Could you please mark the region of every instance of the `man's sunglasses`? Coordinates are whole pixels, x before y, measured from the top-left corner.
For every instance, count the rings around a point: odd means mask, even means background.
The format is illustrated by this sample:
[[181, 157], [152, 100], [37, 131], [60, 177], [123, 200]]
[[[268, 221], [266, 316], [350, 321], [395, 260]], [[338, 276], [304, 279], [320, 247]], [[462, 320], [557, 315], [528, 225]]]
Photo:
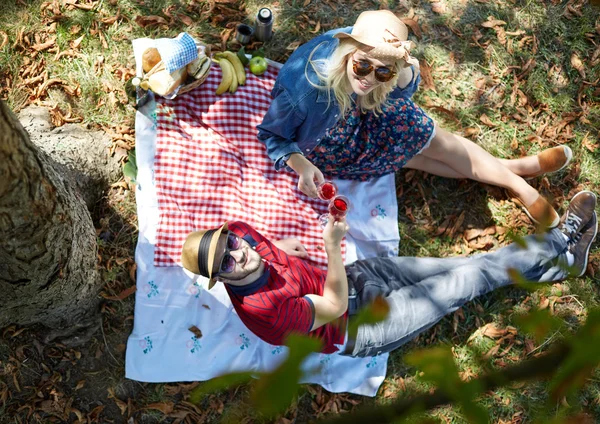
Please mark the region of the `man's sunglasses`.
[[225, 252], [222, 258], [220, 265], [219, 270], [217, 274], [226, 273], [230, 273], [234, 271], [236, 264], [236, 260], [228, 253], [240, 248], [242, 243], [241, 239], [233, 233], [229, 232], [227, 234], [227, 240], [225, 248]]
[[352, 59], [353, 65], [353, 73], [359, 77], [365, 77], [375, 70], [375, 77], [377, 81], [382, 82], [387, 82], [391, 80], [397, 73], [391, 69], [387, 67], [379, 67], [375, 68], [369, 61], [363, 60], [357, 60]]

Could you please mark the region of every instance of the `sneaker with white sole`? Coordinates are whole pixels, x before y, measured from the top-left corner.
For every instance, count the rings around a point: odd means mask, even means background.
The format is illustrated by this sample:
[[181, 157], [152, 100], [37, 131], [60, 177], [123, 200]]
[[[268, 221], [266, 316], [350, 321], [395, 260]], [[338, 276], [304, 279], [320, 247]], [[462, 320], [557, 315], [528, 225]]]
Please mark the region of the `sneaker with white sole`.
[[590, 248], [597, 234], [598, 228], [598, 222], [596, 213], [594, 211], [592, 217], [574, 237], [571, 242], [568, 243], [568, 250], [573, 255], [574, 261], [571, 267], [571, 273], [573, 276], [580, 277], [584, 275], [586, 271], [588, 262]]
[[564, 234], [572, 241], [576, 235], [581, 232], [583, 227], [592, 219], [597, 202], [597, 197], [592, 191], [583, 191], [576, 194], [571, 200], [566, 212], [560, 219], [560, 223], [559, 227]]

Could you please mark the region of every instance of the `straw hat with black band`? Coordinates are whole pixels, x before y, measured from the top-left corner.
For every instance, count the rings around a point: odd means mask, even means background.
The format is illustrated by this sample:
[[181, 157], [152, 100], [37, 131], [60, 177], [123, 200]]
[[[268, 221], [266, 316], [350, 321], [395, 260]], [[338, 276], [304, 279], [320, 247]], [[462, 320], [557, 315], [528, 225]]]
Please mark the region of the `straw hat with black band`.
[[192, 232], [187, 237], [184, 243], [182, 251], [181, 260], [183, 267], [194, 274], [201, 275], [209, 279], [209, 290], [215, 285], [216, 281], [213, 277], [213, 273], [218, 270], [214, 270], [216, 252], [220, 236], [225, 231], [229, 230], [226, 222], [220, 227], [213, 229]]
[[412, 42], [408, 40], [408, 30], [406, 26], [395, 14], [388, 10], [379, 10], [375, 11], [366, 11], [361, 13], [357, 19], [350, 34], [342, 32], [335, 34], [334, 37], [341, 40], [348, 39], [352, 39], [368, 47], [365, 51], [369, 56], [375, 59], [393, 59], [397, 60], [402, 59], [408, 64], [413, 65], [418, 65], [418, 60], [409, 54], [412, 47]]

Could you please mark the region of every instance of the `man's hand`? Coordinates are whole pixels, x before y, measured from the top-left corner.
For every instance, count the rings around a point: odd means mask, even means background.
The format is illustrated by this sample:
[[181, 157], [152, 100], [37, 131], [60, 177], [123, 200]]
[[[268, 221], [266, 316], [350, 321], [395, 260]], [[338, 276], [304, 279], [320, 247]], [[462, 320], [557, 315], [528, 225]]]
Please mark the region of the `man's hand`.
[[306, 250], [299, 240], [295, 238], [289, 238], [285, 239], [282, 239], [274, 242], [273, 244], [278, 248], [283, 251], [290, 256], [294, 256], [302, 258], [308, 258], [308, 254]]
[[316, 188], [315, 180], [319, 183], [324, 182], [324, 177], [321, 171], [302, 155], [294, 152], [290, 157], [286, 163], [299, 175], [298, 189], [309, 197], [316, 198], [318, 197], [317, 186]]
[[346, 221], [345, 217], [337, 220], [331, 215], [329, 216], [328, 222], [324, 230], [323, 235], [323, 239], [327, 250], [340, 247], [343, 238], [349, 230], [349, 227]]

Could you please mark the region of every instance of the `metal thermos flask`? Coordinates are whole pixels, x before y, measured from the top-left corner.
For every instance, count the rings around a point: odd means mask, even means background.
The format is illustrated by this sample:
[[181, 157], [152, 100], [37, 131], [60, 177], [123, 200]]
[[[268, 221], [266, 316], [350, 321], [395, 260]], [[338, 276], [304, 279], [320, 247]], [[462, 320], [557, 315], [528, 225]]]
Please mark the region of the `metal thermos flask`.
[[257, 40], [262, 41], [266, 41], [270, 40], [272, 36], [273, 16], [272, 11], [268, 8], [265, 7], [260, 9], [257, 15], [255, 25], [255, 31], [254, 35]]

